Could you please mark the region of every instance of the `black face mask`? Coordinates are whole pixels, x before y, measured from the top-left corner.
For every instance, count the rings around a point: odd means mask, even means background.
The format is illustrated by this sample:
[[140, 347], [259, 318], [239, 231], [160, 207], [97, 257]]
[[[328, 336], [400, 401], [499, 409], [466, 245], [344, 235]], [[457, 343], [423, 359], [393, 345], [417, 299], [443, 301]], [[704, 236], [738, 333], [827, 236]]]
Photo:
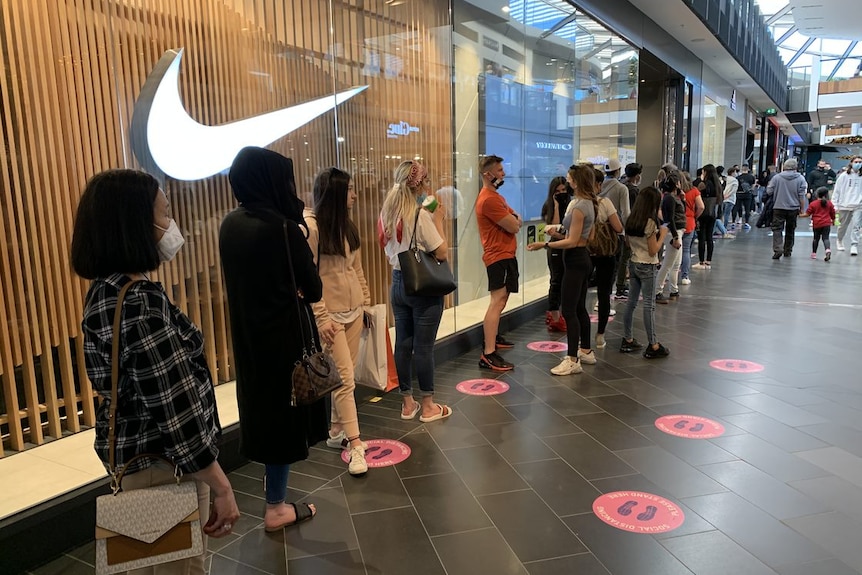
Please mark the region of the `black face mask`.
[[504, 185], [505, 181], [501, 179], [495, 178], [497, 177], [492, 177], [491, 185], [496, 189], [498, 189]]

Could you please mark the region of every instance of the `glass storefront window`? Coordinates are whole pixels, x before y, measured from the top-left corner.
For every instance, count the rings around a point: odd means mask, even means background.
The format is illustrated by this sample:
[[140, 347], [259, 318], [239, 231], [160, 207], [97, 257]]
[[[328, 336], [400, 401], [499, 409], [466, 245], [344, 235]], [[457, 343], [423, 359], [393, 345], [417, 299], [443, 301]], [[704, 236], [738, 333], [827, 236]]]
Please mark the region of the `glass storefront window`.
[[723, 165], [724, 161], [725, 135], [725, 108], [707, 97], [704, 98], [702, 121], [702, 137], [701, 166], [712, 163], [717, 166]]

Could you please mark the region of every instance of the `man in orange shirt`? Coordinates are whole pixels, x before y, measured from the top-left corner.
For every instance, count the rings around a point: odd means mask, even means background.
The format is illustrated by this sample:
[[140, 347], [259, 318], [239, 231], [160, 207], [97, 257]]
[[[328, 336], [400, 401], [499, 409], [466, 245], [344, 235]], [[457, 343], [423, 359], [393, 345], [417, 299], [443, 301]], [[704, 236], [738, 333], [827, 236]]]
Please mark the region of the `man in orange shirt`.
[[483, 261], [486, 266], [491, 300], [483, 321], [484, 335], [484, 347], [478, 366], [498, 371], [511, 371], [515, 366], [498, 354], [497, 349], [513, 348], [513, 344], [498, 334], [500, 318], [510, 294], [519, 292], [519, 274], [516, 253], [517, 242], [516, 236], [522, 225], [521, 217], [510, 208], [503, 197], [497, 190], [504, 183], [505, 173], [501, 157], [490, 155], [480, 158], [479, 169], [483, 182], [483, 187], [478, 196], [475, 209], [479, 231], [483, 247]]

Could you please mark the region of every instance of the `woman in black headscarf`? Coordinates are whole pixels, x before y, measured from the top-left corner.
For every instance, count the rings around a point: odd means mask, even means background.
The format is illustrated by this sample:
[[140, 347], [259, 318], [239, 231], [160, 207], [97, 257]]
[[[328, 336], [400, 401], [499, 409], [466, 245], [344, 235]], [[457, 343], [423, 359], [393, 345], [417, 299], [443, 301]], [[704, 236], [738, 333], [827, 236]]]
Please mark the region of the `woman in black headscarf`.
[[[230, 169], [229, 180], [240, 206], [225, 217], [221, 225], [219, 243], [230, 314], [241, 434], [240, 451], [248, 459], [264, 464], [266, 469], [265, 491], [266, 495], [265, 530], [271, 532], [310, 518], [316, 512], [313, 505], [284, 503], [289, 464], [308, 458], [308, 446], [328, 437], [324, 401], [305, 407], [290, 407], [291, 384], [290, 375], [296, 361], [302, 356], [304, 343], [298, 327], [303, 320], [306, 333], [312, 333], [319, 342], [316, 326], [308, 317], [297, 317], [297, 297], [302, 308], [322, 298], [322, 285], [306, 240], [305, 230], [301, 227], [304, 204], [296, 195], [292, 161], [277, 153], [262, 148], [248, 147], [240, 151]], [[287, 250], [292, 260], [297, 286], [292, 283]]]

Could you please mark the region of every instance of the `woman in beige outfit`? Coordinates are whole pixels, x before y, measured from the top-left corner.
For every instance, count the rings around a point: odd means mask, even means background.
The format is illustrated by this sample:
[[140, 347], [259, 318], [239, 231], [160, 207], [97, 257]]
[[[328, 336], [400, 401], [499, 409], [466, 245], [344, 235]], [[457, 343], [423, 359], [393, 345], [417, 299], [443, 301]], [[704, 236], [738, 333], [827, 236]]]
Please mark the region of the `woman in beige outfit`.
[[349, 215], [357, 197], [350, 174], [333, 167], [321, 171], [315, 179], [313, 191], [314, 211], [306, 210], [305, 220], [309, 230], [308, 242], [319, 268], [319, 274], [323, 284], [323, 299], [313, 305], [320, 336], [330, 349], [344, 384], [332, 394], [331, 426], [327, 443], [329, 447], [350, 450], [348, 469], [351, 475], [361, 475], [367, 472], [364, 445], [361, 440], [354, 394], [355, 385], [354, 370], [364, 318], [364, 307], [370, 305], [370, 295], [361, 262], [359, 232]]

